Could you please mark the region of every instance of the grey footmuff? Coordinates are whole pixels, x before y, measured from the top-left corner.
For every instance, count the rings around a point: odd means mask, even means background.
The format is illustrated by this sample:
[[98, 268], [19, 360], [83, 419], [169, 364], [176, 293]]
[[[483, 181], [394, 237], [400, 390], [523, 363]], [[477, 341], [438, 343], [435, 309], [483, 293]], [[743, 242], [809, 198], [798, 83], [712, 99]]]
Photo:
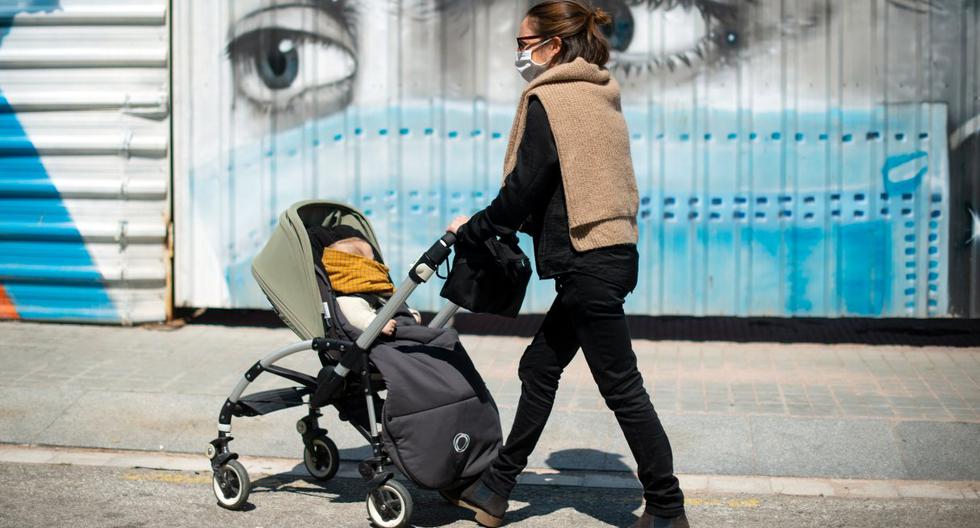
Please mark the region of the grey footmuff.
[[407, 325], [398, 327], [394, 339], [377, 341], [369, 357], [384, 377], [388, 392], [382, 414], [382, 437], [387, 451], [398, 469], [421, 486], [433, 489], [447, 489], [481, 473], [495, 457], [502, 442], [502, 434], [497, 407], [484, 382], [460, 343], [456, 330]]

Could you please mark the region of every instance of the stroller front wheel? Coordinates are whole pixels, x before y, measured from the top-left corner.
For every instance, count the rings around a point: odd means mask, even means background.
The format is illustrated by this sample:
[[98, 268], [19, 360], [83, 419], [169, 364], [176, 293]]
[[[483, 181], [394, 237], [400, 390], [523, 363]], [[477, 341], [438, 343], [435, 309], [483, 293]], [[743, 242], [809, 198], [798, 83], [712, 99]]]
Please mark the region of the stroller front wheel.
[[220, 506], [232, 510], [238, 510], [246, 503], [250, 490], [250, 480], [247, 472], [239, 461], [232, 459], [219, 466], [213, 473], [212, 481], [214, 493]]
[[339, 452], [335, 443], [328, 437], [324, 435], [315, 438], [304, 448], [303, 457], [304, 465], [311, 476], [318, 480], [323, 481], [329, 480], [335, 476], [339, 468]]
[[367, 499], [367, 510], [372, 523], [379, 528], [403, 528], [408, 526], [413, 510], [413, 499], [409, 491], [400, 482], [393, 480], [388, 480], [385, 484], [369, 492]]

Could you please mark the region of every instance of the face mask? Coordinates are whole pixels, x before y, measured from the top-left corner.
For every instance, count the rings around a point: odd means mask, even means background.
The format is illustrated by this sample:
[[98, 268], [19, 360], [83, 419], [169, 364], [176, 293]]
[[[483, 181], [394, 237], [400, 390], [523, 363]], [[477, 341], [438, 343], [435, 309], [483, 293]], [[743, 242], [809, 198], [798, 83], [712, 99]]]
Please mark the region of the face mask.
[[534, 62], [531, 57], [533, 50], [552, 39], [547, 39], [529, 48], [522, 51], [517, 51], [517, 57], [515, 61], [515, 66], [524, 79], [529, 82], [545, 71], [547, 68], [546, 64], [539, 64]]

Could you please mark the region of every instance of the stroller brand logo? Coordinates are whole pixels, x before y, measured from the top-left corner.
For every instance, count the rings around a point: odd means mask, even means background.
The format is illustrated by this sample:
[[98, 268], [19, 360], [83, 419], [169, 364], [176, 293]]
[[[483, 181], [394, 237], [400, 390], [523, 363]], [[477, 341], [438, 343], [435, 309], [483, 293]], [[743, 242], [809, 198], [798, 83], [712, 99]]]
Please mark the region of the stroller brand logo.
[[470, 441], [470, 436], [465, 433], [458, 433], [455, 437], [453, 441], [453, 446], [456, 452], [461, 453], [465, 451], [469, 447]]

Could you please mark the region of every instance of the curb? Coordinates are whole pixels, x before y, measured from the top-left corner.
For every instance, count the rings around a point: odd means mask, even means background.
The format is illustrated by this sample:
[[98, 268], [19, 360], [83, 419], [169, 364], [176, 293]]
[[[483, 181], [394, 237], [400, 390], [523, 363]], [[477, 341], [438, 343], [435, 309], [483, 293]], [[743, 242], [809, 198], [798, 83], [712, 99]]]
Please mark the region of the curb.
[[[980, 481], [892, 480], [881, 480], [678, 474], [678, 478], [685, 493], [776, 495], [823, 497], [889, 499], [949, 499], [980, 500]], [[59, 464], [124, 468], [139, 468], [178, 471], [208, 472], [211, 468], [206, 456], [183, 453], [56, 447], [29, 445], [0, 444], [0, 463], [39, 464]], [[641, 489], [634, 474], [621, 472], [560, 471], [539, 468], [526, 470], [518, 479], [519, 484], [571, 487], [628, 489]], [[308, 476], [299, 459], [245, 456], [240, 459], [250, 473], [258, 475]], [[360, 479], [356, 462], [342, 462], [337, 477]]]

